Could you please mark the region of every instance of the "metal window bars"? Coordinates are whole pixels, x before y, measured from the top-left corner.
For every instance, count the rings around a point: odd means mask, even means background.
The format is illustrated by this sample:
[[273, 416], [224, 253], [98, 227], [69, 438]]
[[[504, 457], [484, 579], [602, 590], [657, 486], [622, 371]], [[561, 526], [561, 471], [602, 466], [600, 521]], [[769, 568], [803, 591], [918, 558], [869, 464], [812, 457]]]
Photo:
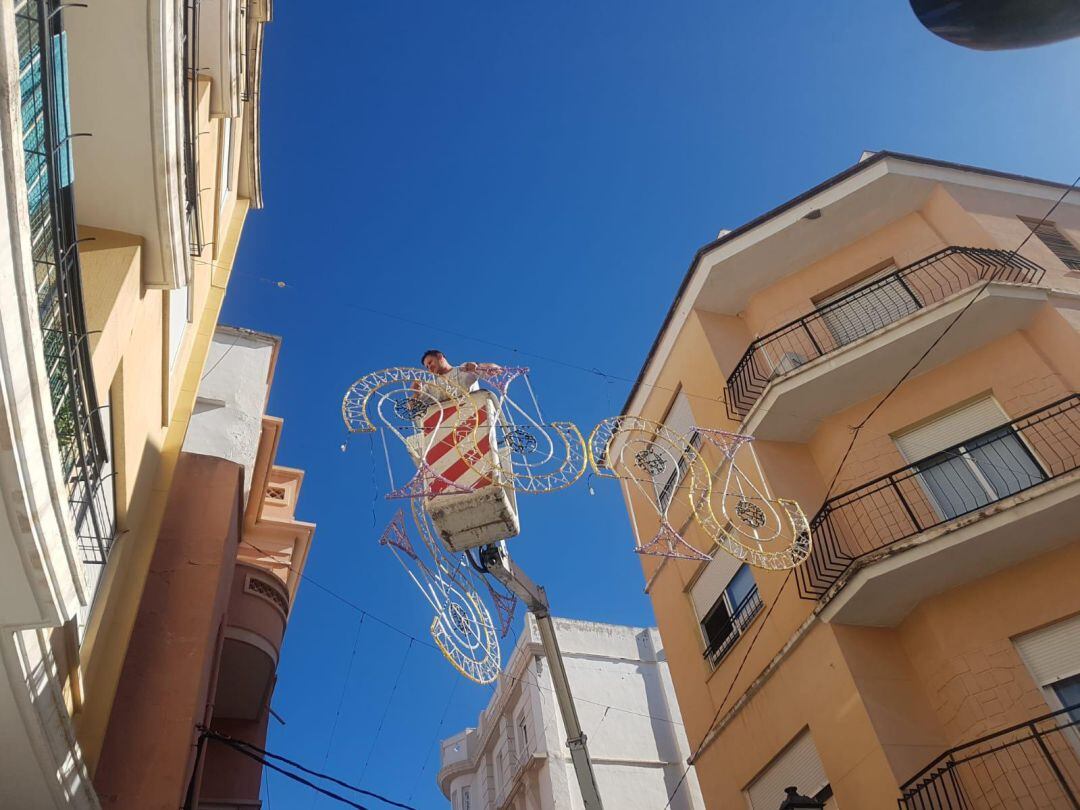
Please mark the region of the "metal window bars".
[[953, 246], [941, 250], [912, 264], [866, 283], [761, 337], [752, 342], [727, 380], [725, 389], [727, 410], [732, 419], [741, 420], [759, 399], [770, 382], [812, 360], [835, 351], [900, 319], [987, 279], [1008, 283], [1037, 284], [1045, 272], [1039, 265], [1009, 251]]
[[107, 445], [96, 395], [86, 328], [72, 182], [69, 122], [67, 118], [66, 51], [62, 22], [62, 4], [56, 0], [23, 0], [15, 4], [20, 74], [20, 96], [31, 245], [44, 358], [56, 435], [77, 542], [91, 587], [97, 583], [115, 534], [112, 476], [108, 471]]
[[725, 657], [752, 622], [763, 607], [763, 603], [756, 585], [734, 609], [725, 626], [725, 632], [719, 634], [717, 638], [710, 639], [710, 643], [703, 655], [715, 666]]
[[198, 110], [199, 6], [200, 0], [183, 0], [182, 66], [184, 121], [185, 212], [188, 228], [189, 253], [193, 256], [200, 256], [204, 248], [201, 209], [198, 152], [199, 120]]
[[800, 595], [809, 599], [821, 599], [856, 560], [910, 537], [1080, 468], [1080, 394], [1072, 394], [990, 431], [986, 431], [923, 460], [908, 465], [827, 500], [811, 522], [814, 543], [811, 555], [797, 573]]
[[902, 810], [987, 810], [1009, 807], [1068, 808], [1080, 810], [1080, 733], [1080, 705], [1074, 705], [1001, 730], [948, 750], [901, 786], [898, 807]]

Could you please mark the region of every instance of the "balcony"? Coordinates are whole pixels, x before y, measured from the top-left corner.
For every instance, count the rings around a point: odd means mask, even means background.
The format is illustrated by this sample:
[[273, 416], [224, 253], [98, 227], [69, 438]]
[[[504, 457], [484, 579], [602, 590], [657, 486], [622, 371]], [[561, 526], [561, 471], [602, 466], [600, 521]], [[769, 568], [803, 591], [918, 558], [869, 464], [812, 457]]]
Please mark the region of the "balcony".
[[107, 436], [102, 424], [87, 339], [75, 221], [70, 123], [68, 118], [67, 53], [60, 6], [52, 0], [28, 0], [15, 6], [18, 31], [23, 145], [37, 305], [45, 365], [60, 462], [88, 587], [92, 594], [111, 546], [114, 533], [112, 475], [109, 468]]
[[723, 659], [750, 625], [761, 610], [763, 606], [758, 590], [755, 586], [743, 599], [724, 623], [716, 638], [712, 639], [703, 656], [710, 661], [715, 668]]
[[1080, 759], [1077, 752], [1080, 706], [1073, 706], [1011, 727], [947, 751], [901, 787], [900, 810], [989, 810], [1008, 807], [1069, 808], [1080, 810]]
[[[951, 246], [906, 267], [869, 282], [752, 342], [725, 384], [728, 415], [743, 422], [744, 430], [763, 438], [795, 441], [807, 439], [815, 422], [881, 390], [944, 329], [968, 298], [962, 294], [981, 282], [990, 282], [967, 317], [950, 331], [950, 339], [935, 352], [934, 363], [941, 364], [965, 351], [1022, 327], [1046, 295], [1030, 287], [1040, 281], [1044, 271], [1034, 263], [1005, 251]], [[784, 417], [798, 412], [799, 420]]]
[[1080, 514], [1080, 394], [1074, 394], [828, 500], [811, 521], [814, 551], [798, 572], [799, 593], [806, 599], [830, 598], [829, 619], [846, 623], [892, 627], [921, 599], [1059, 546], [1075, 537]]
[[254, 721], [262, 717], [274, 684], [276, 669], [290, 609], [290, 599], [283, 582], [276, 576], [254, 565], [239, 563], [236, 567], [227, 614], [215, 702], [215, 718]]

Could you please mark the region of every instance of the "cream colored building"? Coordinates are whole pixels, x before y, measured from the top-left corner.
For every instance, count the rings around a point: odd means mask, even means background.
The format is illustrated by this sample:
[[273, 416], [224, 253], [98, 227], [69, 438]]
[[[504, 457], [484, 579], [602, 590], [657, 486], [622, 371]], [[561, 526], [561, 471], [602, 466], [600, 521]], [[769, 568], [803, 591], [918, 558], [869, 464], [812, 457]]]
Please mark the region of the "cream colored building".
[[[613, 810], [659, 810], [684, 773], [689, 752], [662, 645], [656, 630], [555, 618], [555, 626], [604, 806]], [[525, 627], [477, 725], [441, 742], [438, 781], [453, 810], [580, 810], [583, 805], [565, 742], [567, 736], [555, 701], [554, 688], [534, 618], [527, 614]], [[672, 810], [700, 810], [703, 806], [692, 768], [678, 797], [671, 805]]]
[[[1076, 807], [1080, 781], [1075, 729], [1080, 701], [1080, 256], [1080, 195], [1064, 185], [985, 169], [880, 151], [698, 250], [625, 407], [694, 438], [712, 471], [724, 470], [724, 457], [692, 433], [694, 426], [751, 434], [765, 493], [798, 500], [811, 520], [813, 554], [793, 575], [750, 568], [718, 549], [711, 563], [642, 556], [646, 586], [653, 603], [706, 804], [710, 808], [778, 808], [788, 784], [843, 810], [896, 807], [939, 808]], [[680, 495], [670, 514], [693, 545], [708, 551], [711, 544]], [[640, 493], [626, 488], [642, 543], [658, 530]], [[676, 489], [681, 472], [669, 469], [663, 486]]]
[[1, 184], [8, 225], [0, 259], [0, 471], [4, 500], [0, 533], [0, 807], [98, 807], [92, 780], [179, 453], [247, 211], [261, 206], [258, 100], [264, 24], [271, 18], [270, 0], [116, 0], [84, 8], [51, 0], [0, 1], [0, 69], [7, 102], [0, 126]]

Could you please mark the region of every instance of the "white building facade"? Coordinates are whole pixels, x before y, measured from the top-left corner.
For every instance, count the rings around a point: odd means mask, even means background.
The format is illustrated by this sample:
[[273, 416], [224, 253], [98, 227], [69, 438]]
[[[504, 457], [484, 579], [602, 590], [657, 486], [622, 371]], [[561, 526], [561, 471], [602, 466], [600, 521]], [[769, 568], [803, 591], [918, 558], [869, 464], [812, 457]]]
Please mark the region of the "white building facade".
[[[678, 785], [670, 810], [702, 810], [704, 806], [693, 769], [682, 779], [690, 753], [658, 630], [654, 628], [638, 628], [555, 618], [556, 631], [606, 810], [660, 810]], [[454, 810], [581, 810], [583, 805], [566, 744], [566, 733], [555, 699], [551, 677], [534, 619], [528, 614], [525, 627], [498, 682], [494, 695], [476, 725], [441, 742], [438, 784]]]

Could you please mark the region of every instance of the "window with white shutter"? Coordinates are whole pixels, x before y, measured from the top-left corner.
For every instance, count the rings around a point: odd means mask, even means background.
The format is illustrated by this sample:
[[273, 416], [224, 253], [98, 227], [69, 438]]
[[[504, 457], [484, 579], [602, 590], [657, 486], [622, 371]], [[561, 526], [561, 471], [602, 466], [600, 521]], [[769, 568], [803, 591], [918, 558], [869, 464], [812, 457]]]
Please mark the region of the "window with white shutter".
[[715, 665], [724, 657], [756, 616], [762, 607], [755, 580], [750, 568], [729, 554], [717, 552], [691, 587], [689, 594], [706, 646], [705, 656]]
[[1047, 248], [1051, 250], [1070, 270], [1080, 271], [1080, 248], [1061, 232], [1054, 222], [1037, 220], [1024, 217], [1018, 217]]
[[[687, 439], [687, 449], [700, 447], [701, 441], [700, 435], [696, 431], [692, 432], [694, 420], [687, 396], [681, 390], [676, 397], [664, 421], [664, 426], [673, 433]], [[662, 508], [669, 504], [677, 491], [689, 465], [683, 456], [673, 469], [667, 465], [655, 475], [653, 482], [659, 503]]]
[[[1016, 637], [1013, 642], [1037, 684], [1041, 688], [1052, 706], [1063, 708], [1080, 705], [1080, 615], [1032, 632]], [[1080, 720], [1080, 708], [1070, 714], [1074, 720]]]
[[975, 510], [1039, 483], [1046, 479], [1044, 471], [1020, 436], [1007, 424], [1008, 417], [992, 397], [985, 397], [932, 419], [893, 437], [902, 454], [918, 471], [918, 480], [943, 519], [948, 520]]
[[[785, 787], [794, 786], [801, 794], [823, 801], [829, 800], [833, 794], [809, 730], [805, 730], [785, 748], [745, 790], [748, 807], [752, 810], [776, 810], [786, 798]], [[833, 810], [834, 804], [830, 801], [826, 806]]]

